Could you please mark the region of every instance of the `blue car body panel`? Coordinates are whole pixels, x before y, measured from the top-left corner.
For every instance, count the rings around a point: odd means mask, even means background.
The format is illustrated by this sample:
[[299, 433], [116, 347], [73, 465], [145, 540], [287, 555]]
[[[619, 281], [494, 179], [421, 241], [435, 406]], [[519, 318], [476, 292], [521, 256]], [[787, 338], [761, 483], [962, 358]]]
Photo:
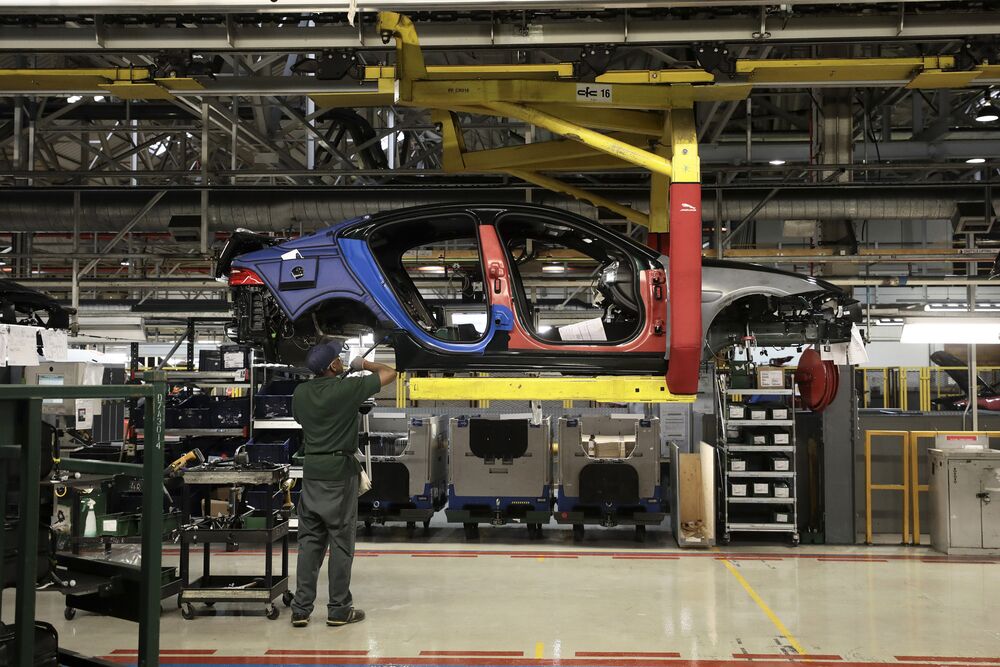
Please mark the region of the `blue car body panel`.
[[[366, 241], [339, 237], [340, 232], [367, 220], [368, 216], [353, 219], [300, 238], [243, 255], [233, 261], [233, 267], [251, 269], [261, 277], [289, 319], [294, 321], [318, 304], [333, 299], [353, 300], [367, 307], [382, 325], [404, 331], [429, 349], [451, 353], [482, 354], [497, 331], [510, 331], [513, 327], [513, 312], [504, 306], [492, 306], [486, 333], [480, 340], [460, 343], [439, 340], [415, 323], [388, 284]], [[303, 261], [316, 260], [316, 269], [307, 286], [301, 287], [289, 282], [288, 268], [302, 265]], [[283, 255], [297, 250], [295, 259], [282, 259]]]

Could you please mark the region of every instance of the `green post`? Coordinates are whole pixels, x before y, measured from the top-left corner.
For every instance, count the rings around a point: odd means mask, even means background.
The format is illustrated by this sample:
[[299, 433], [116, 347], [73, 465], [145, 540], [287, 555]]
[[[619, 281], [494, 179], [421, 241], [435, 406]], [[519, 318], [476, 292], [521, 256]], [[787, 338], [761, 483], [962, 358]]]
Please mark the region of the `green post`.
[[153, 394], [146, 397], [144, 440], [143, 501], [142, 513], [143, 525], [141, 550], [143, 574], [140, 591], [141, 603], [139, 626], [138, 667], [157, 667], [159, 654], [159, 639], [163, 509], [164, 433], [165, 416], [166, 375], [162, 370], [145, 373], [144, 380], [153, 386]]
[[17, 649], [17, 663], [19, 667], [34, 667], [35, 583], [37, 579], [37, 560], [39, 524], [38, 510], [40, 502], [40, 446], [41, 436], [42, 402], [38, 397], [21, 402], [26, 409], [27, 422], [21, 430], [21, 470], [20, 481], [18, 549], [17, 559], [20, 584], [16, 589], [15, 633]]

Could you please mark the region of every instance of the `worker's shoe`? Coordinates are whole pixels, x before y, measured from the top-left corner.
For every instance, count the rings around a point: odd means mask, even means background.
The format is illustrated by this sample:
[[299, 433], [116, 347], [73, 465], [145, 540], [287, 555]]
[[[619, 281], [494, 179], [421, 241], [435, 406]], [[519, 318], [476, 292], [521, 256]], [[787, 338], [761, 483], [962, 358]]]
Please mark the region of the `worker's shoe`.
[[330, 626], [341, 626], [359, 622], [365, 620], [365, 612], [359, 609], [352, 608], [345, 617], [338, 617], [328, 616], [327, 625]]
[[304, 627], [308, 626], [309, 622], [309, 615], [303, 614], [297, 612], [293, 612], [291, 620], [292, 627]]

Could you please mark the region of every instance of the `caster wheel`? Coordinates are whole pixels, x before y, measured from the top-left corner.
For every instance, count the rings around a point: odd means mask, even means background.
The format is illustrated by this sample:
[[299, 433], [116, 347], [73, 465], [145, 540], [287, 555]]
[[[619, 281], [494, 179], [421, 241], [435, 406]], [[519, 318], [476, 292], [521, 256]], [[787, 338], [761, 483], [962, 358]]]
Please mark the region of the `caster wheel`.
[[191, 620], [195, 618], [195, 611], [193, 605], [189, 603], [184, 603], [181, 609], [181, 613], [182, 617], [186, 620]]
[[408, 537], [412, 537], [416, 531], [416, 522], [408, 521], [406, 524], [406, 530]]
[[290, 607], [291, 604], [294, 598], [294, 593], [290, 591], [285, 591], [281, 597], [282, 604], [286, 607]]
[[207, 601], [204, 603], [206, 607], [210, 607], [208, 608], [214, 607], [215, 603], [214, 601]]
[[635, 541], [643, 544], [646, 540], [646, 526], [640, 525], [635, 527]]
[[474, 540], [478, 539], [479, 535], [478, 525], [474, 523], [464, 523], [465, 536], [467, 540]]
[[65, 620], [70, 621], [74, 619], [76, 615], [76, 609], [67, 606], [64, 610], [64, 616]]
[[727, 533], [722, 536], [720, 540], [721, 544], [726, 545], [730, 544], [731, 538], [730, 534]]
[[280, 615], [280, 611], [278, 607], [272, 603], [266, 609], [266, 617], [270, 620], [274, 620], [278, 619]]
[[373, 533], [373, 523], [370, 521], [364, 521], [364, 534], [367, 536], [371, 536]]
[[792, 539], [792, 546], [795, 547], [799, 546], [800, 542], [800, 537], [795, 535]]
[[427, 519], [423, 521], [423, 530], [425, 534], [429, 533], [430, 532], [430, 528], [431, 520]]
[[585, 533], [585, 528], [583, 524], [573, 524], [573, 542], [583, 542]]
[[542, 524], [529, 524], [529, 538], [534, 540], [538, 540], [542, 539]]

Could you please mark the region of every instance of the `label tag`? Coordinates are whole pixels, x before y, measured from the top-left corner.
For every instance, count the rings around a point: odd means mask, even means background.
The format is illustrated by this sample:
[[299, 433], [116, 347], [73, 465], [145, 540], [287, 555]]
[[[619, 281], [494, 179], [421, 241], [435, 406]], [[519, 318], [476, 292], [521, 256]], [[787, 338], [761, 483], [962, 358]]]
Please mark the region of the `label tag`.
[[604, 85], [585, 83], [578, 83], [576, 86], [576, 97], [577, 101], [598, 103], [611, 103], [613, 100], [613, 87], [610, 85]]

